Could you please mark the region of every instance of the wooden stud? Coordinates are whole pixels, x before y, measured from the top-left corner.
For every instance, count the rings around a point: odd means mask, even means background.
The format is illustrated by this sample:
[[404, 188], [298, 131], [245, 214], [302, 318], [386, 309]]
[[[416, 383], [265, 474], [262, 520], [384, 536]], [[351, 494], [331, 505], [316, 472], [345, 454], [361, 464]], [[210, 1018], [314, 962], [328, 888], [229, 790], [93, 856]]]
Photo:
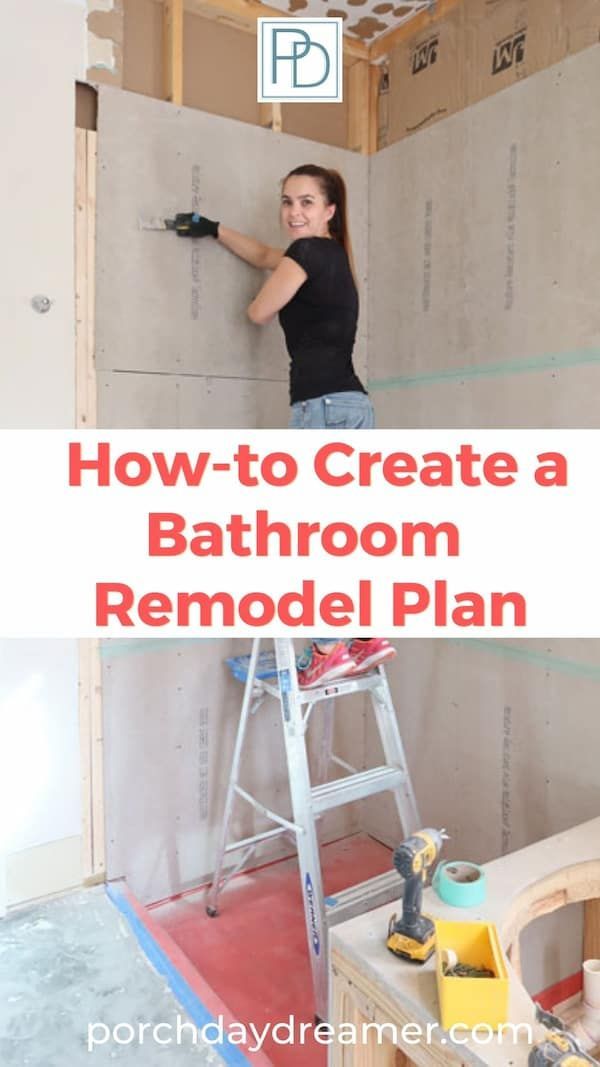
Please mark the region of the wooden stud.
[[282, 105], [278, 102], [272, 103], [259, 103], [259, 124], [264, 127], [272, 129], [275, 132], [282, 132]]
[[164, 95], [165, 99], [177, 105], [181, 105], [183, 101], [183, 0], [163, 0], [163, 53]]
[[79, 723], [80, 755], [82, 772], [81, 785], [82, 813], [82, 866], [84, 883], [88, 884], [94, 873], [93, 848], [92, 799], [91, 749], [90, 743], [91, 731], [91, 711], [89, 677], [89, 642], [81, 640], [79, 644]]
[[104, 816], [103, 745], [101, 691], [101, 676], [99, 642], [95, 640], [81, 640], [79, 644], [79, 724], [82, 773], [82, 842], [84, 883], [88, 885], [104, 880], [106, 868]]
[[347, 71], [347, 82], [349, 99], [348, 106], [348, 119], [347, 146], [350, 150], [366, 154], [369, 150], [370, 92], [370, 73], [368, 61], [355, 62]]
[[586, 901], [584, 905], [584, 925], [583, 948], [583, 959], [600, 959], [600, 899], [592, 899]]
[[396, 1055], [394, 1067], [410, 1067], [415, 1062], [409, 1059], [406, 1053], [399, 1049], [395, 1050]]
[[462, 0], [438, 0], [433, 11], [424, 10], [420, 13], [400, 26], [374, 41], [369, 50], [369, 60], [373, 62], [385, 56], [395, 47], [422, 30], [435, 24], [457, 6]]
[[87, 195], [86, 199], [87, 219], [86, 264], [86, 302], [87, 306], [86, 325], [86, 344], [85, 389], [86, 403], [84, 412], [85, 420], [78, 422], [82, 412], [78, 413], [77, 425], [95, 426], [97, 421], [97, 395], [95, 345], [95, 264], [96, 242], [96, 185], [97, 163], [97, 131], [87, 131], [86, 144]]
[[379, 67], [375, 65], [369, 65], [369, 114], [368, 121], [369, 125], [368, 138], [368, 153], [373, 154], [378, 150], [379, 104], [379, 89], [381, 73]]
[[96, 131], [76, 129], [75, 277], [75, 315], [76, 323], [75, 346], [75, 391], [76, 427], [93, 427], [96, 423], [96, 387], [94, 337], [95, 281], [95, 224], [96, 202]]
[[[96, 425], [95, 315], [96, 174], [97, 163], [96, 131], [76, 129], [75, 305], [76, 309], [76, 426], [92, 428]], [[83, 640], [79, 642], [79, 728], [82, 774], [82, 865], [85, 885], [104, 879], [105, 871], [105, 850], [101, 689], [99, 641]]]
[[75, 151], [76, 159], [75, 220], [75, 363], [76, 417], [77, 426], [85, 425], [87, 409], [85, 386], [87, 366], [87, 228], [87, 131], [83, 129], [75, 129], [76, 140]]
[[100, 650], [100, 644], [98, 640], [89, 641], [90, 647], [90, 671], [91, 727], [92, 806], [94, 877], [104, 876], [106, 871], [106, 851], [104, 805], [104, 749], [102, 699], [102, 684]]

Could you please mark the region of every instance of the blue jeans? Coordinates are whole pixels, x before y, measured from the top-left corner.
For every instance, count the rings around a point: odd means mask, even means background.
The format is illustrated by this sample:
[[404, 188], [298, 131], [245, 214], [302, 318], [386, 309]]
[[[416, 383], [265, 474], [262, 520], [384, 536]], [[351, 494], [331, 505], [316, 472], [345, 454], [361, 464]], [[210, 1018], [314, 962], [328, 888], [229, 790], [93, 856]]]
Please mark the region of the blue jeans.
[[347, 391], [327, 394], [321, 397], [294, 403], [291, 407], [289, 429], [330, 429], [334, 430], [351, 429], [374, 429], [374, 411], [368, 395], [358, 391]]

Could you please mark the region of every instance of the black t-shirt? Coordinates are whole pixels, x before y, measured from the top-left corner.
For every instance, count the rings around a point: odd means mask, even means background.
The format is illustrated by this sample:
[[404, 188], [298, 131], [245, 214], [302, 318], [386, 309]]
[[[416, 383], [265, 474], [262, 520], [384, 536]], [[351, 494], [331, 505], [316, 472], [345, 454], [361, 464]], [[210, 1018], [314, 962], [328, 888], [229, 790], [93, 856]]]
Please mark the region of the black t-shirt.
[[279, 319], [285, 335], [286, 345], [291, 358], [290, 377], [290, 398], [291, 404], [336, 392], [357, 391], [366, 392], [354, 371], [352, 357], [358, 318], [358, 296], [346, 252], [334, 238], [309, 237], [295, 240], [284, 254], [299, 264], [307, 274], [307, 279], [294, 296], [279, 312]]

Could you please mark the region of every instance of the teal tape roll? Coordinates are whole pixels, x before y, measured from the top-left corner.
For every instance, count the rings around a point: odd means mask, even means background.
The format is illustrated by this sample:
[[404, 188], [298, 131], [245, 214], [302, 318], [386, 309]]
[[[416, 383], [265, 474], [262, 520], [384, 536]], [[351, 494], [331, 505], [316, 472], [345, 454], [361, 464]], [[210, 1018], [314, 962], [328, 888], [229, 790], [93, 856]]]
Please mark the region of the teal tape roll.
[[435, 873], [432, 884], [434, 889], [444, 902], [457, 907], [472, 907], [478, 905], [486, 898], [486, 882], [484, 870], [477, 865], [466, 861], [448, 861], [439, 865]]

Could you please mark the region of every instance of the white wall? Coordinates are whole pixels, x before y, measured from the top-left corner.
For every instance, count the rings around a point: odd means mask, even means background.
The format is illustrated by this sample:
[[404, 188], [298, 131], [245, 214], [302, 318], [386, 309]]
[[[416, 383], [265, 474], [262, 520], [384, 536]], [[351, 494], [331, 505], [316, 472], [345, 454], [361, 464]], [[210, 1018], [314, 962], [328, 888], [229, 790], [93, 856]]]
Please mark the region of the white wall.
[[[0, 142], [3, 162], [0, 171], [0, 202], [2, 206], [2, 253], [0, 265], [0, 427], [60, 427], [74, 424], [74, 130], [75, 80], [86, 75], [86, 9], [84, 0], [3, 0], [3, 32], [0, 38]], [[46, 891], [55, 891], [81, 881], [79, 767], [77, 708], [77, 653], [75, 642], [22, 642], [0, 640], [0, 748], [2, 768], [0, 838], [0, 907]], [[30, 305], [35, 294], [47, 295], [52, 302], [50, 312], [39, 315]]]

